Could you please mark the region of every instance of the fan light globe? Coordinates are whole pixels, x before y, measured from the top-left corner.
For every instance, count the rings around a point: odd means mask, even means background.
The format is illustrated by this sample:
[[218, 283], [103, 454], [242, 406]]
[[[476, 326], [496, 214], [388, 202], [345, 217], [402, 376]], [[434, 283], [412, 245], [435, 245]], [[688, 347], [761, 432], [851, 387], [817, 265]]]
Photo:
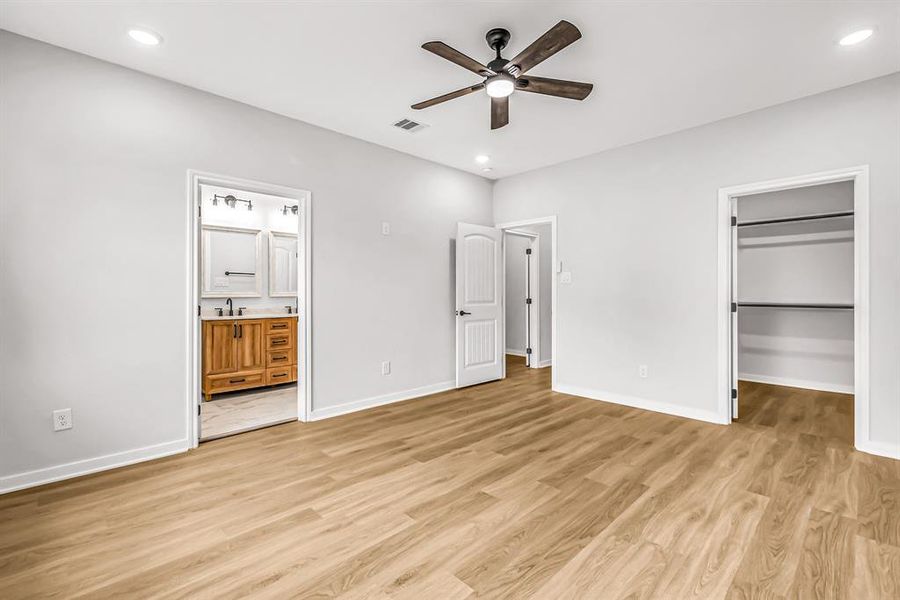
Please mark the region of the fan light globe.
[[495, 98], [500, 98], [507, 97], [513, 93], [515, 86], [513, 78], [507, 75], [501, 74], [489, 78], [486, 84], [486, 90], [488, 95]]

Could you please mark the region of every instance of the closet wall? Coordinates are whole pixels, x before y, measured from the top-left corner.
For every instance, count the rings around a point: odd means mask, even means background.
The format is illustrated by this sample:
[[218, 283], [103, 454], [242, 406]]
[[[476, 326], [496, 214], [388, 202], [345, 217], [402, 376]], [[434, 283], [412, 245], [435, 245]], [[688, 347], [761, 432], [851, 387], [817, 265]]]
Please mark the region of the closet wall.
[[[854, 273], [853, 218], [843, 218], [738, 228], [738, 298], [742, 301], [805, 303], [853, 303]], [[853, 310], [818, 310], [787, 308], [755, 308], [741, 307], [739, 322], [739, 377], [745, 380], [848, 393], [853, 391], [854, 355], [854, 325]], [[853, 189], [850, 181], [744, 197], [737, 200], [739, 222], [853, 210]]]

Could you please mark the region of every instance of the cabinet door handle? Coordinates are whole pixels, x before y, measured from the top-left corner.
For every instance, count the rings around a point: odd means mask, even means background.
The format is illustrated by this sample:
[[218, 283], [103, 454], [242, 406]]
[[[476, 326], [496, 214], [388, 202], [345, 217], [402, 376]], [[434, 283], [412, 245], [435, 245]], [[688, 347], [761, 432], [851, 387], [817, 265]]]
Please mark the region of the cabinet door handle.
[[241, 378], [237, 379], [231, 379], [230, 378], [229, 383], [239, 383], [244, 382], [247, 380], [244, 378]]
[[233, 323], [233, 338], [237, 338], [237, 324], [235, 323]]
[[238, 337], [241, 338], [242, 338], [242, 324], [238, 326], [239, 328]]
[[274, 324], [276, 325], [272, 325], [272, 329], [282, 329], [287, 328], [287, 325], [285, 324]]
[[286, 344], [287, 342], [287, 340], [281, 339], [275, 339], [271, 341], [273, 345], [279, 345]]
[[280, 374], [273, 374], [273, 378], [278, 378], [285, 377], [288, 375], [284, 373]]
[[273, 363], [275, 361], [280, 361], [287, 360], [287, 356], [281, 356], [277, 357], [273, 357], [272, 359]]

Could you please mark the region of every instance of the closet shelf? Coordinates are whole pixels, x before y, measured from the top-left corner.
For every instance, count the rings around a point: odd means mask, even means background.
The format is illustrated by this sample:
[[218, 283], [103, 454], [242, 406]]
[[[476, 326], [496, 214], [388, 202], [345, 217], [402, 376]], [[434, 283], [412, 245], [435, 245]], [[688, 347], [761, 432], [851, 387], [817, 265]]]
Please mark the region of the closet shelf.
[[814, 309], [812, 310], [825, 309], [850, 310], [854, 309], [854, 304], [828, 303], [797, 303], [775, 302], [736, 302], [737, 307], [768, 308], [784, 308], [807, 309]]
[[827, 219], [851, 217], [854, 215], [854, 211], [837, 212], [789, 217], [752, 221], [740, 222], [733, 223], [738, 227], [747, 227], [768, 225], [795, 222], [800, 222], [813, 221]]

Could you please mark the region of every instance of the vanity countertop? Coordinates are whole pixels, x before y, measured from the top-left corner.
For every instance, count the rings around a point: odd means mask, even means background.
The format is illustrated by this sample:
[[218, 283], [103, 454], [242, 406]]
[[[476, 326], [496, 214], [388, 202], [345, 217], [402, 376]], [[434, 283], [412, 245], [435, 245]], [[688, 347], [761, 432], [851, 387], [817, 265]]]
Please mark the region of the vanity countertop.
[[296, 313], [288, 314], [284, 312], [279, 313], [271, 312], [261, 312], [259, 313], [247, 313], [240, 316], [236, 314], [232, 316], [225, 315], [221, 316], [218, 316], [214, 314], [207, 314], [201, 315], [201, 320], [206, 321], [237, 320], [258, 319], [281, 318], [297, 318], [298, 314]]

